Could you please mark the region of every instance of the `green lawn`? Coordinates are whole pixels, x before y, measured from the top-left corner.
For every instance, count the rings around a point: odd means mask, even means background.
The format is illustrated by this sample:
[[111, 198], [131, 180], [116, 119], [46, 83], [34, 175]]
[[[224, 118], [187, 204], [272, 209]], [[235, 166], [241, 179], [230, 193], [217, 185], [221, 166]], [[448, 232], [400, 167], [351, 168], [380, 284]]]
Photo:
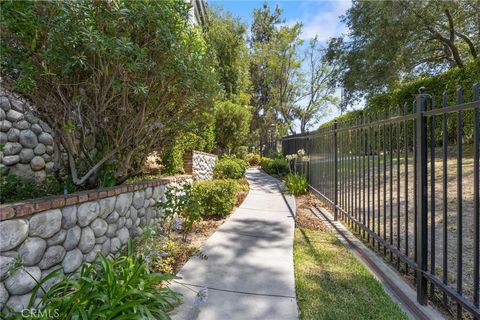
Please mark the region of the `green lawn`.
[[294, 254], [295, 268], [296, 290], [301, 319], [331, 319], [338, 320], [347, 319], [351, 320], [372, 319], [407, 319], [407, 317], [385, 292], [380, 284], [331, 232], [322, 232], [314, 230], [296, 229], [295, 234]]

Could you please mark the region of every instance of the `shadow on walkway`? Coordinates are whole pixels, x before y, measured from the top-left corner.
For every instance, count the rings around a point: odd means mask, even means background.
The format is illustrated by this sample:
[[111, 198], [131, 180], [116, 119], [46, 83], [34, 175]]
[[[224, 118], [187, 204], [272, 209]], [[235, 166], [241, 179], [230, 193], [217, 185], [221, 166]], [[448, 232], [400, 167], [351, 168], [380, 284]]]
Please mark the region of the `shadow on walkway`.
[[[172, 319], [273, 319], [299, 319], [295, 294], [293, 254], [294, 219], [289, 207], [294, 200], [289, 196], [282, 196], [277, 180], [256, 169], [251, 169], [246, 173], [250, 186], [250, 192], [243, 203], [207, 241], [201, 251], [209, 258], [207, 260], [196, 257], [191, 258], [178, 274], [183, 279], [179, 280], [183, 285], [174, 284], [170, 287], [184, 295], [184, 302], [173, 311]], [[209, 287], [209, 297], [206, 303], [200, 306], [194, 306], [196, 292], [185, 288], [184, 284], [197, 291], [201, 287]]]

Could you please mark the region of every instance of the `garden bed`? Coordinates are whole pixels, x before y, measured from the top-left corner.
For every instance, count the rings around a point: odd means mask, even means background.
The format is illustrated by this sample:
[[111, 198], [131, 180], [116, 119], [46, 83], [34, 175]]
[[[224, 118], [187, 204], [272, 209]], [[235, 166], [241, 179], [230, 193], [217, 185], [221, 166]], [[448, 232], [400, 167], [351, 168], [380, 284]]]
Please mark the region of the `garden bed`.
[[[178, 273], [185, 263], [194, 255], [198, 255], [203, 258], [208, 259], [201, 251], [201, 248], [208, 239], [242, 203], [248, 194], [249, 186], [246, 178], [237, 180], [240, 186], [239, 190], [235, 193], [236, 201], [235, 206], [228, 215], [222, 217], [214, 216], [206, 216], [199, 221], [194, 223], [190, 231], [186, 234], [179, 231], [171, 231], [167, 238], [162, 234], [154, 235], [154, 241], [148, 241], [154, 245], [156, 249], [165, 252], [166, 256], [157, 262], [153, 262], [151, 266], [152, 271], [168, 272], [174, 274]], [[139, 239], [139, 247], [145, 246], [144, 239]], [[158, 247], [153, 243], [164, 243]]]

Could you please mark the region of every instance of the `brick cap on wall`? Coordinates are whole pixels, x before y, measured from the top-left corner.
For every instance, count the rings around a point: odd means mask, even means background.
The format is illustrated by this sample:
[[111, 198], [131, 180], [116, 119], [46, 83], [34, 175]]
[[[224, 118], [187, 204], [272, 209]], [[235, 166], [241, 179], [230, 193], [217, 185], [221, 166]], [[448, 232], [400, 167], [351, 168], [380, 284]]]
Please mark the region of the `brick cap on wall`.
[[0, 221], [28, 216], [32, 215], [36, 213], [51, 209], [58, 208], [113, 196], [128, 192], [133, 192], [139, 190], [143, 190], [152, 187], [157, 187], [162, 185], [166, 185], [172, 182], [192, 179], [192, 175], [176, 175], [178, 176], [165, 177], [160, 179], [143, 181], [130, 184], [122, 185], [106, 188], [93, 189], [65, 195], [59, 195], [33, 199], [20, 202], [4, 204], [0, 205]]

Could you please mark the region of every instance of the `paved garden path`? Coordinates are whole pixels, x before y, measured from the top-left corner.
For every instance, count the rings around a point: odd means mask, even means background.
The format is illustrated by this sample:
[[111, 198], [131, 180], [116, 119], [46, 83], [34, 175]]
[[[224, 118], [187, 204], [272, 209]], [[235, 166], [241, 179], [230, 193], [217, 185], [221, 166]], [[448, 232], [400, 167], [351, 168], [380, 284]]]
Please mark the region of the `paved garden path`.
[[178, 274], [183, 279], [179, 280], [197, 290], [203, 287], [208, 288], [208, 300], [200, 306], [193, 305], [196, 293], [178, 284], [173, 284], [171, 288], [184, 294], [184, 302], [172, 313], [172, 318], [176, 320], [201, 319], [205, 320], [226, 319], [248, 319], [268, 319], [283, 320], [298, 319], [298, 314], [295, 293], [293, 254], [294, 219], [293, 214], [295, 207], [294, 198], [290, 196], [283, 196], [279, 189], [277, 180], [256, 169], [248, 169], [247, 178], [250, 184], [250, 191], [244, 202], [206, 242], [202, 251], [209, 259], [203, 260], [197, 256], [190, 259]]

